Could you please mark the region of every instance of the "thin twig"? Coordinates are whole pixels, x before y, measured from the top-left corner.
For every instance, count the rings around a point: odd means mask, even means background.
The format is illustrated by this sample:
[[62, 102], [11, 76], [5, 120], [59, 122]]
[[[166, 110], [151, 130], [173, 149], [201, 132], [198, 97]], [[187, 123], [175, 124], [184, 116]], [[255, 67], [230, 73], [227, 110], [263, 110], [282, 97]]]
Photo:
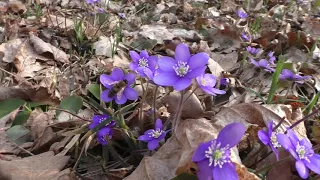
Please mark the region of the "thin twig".
[[[300, 123], [315, 115], [319, 112], [319, 108], [318, 108], [311, 113], [305, 116], [301, 119], [293, 124], [289, 127], [291, 129], [298, 125]], [[287, 132], [286, 130], [285, 134]]]

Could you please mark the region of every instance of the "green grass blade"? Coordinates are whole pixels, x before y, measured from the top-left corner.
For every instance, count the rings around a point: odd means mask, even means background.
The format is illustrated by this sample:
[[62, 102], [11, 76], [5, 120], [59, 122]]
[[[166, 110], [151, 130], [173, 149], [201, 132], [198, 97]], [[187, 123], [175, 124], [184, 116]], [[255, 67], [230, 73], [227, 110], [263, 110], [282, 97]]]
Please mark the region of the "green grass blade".
[[267, 101], [267, 104], [270, 104], [276, 92], [277, 86], [279, 79], [284, 63], [285, 60], [283, 55], [280, 55], [279, 57], [279, 61], [278, 61], [276, 66], [276, 70], [273, 75], [272, 82], [269, 94]]

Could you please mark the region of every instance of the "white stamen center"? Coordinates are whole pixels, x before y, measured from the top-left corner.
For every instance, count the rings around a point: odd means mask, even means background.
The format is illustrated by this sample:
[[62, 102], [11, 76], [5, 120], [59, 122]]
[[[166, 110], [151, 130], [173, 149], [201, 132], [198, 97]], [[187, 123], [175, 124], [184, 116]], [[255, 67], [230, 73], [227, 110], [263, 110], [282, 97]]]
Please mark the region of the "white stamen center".
[[148, 60], [144, 58], [143, 58], [139, 60], [138, 65], [140, 67], [149, 67], [148, 64]]
[[157, 130], [152, 130], [149, 134], [148, 132], [149, 136], [150, 137], [155, 138], [159, 138], [160, 136], [164, 131], [163, 131], [160, 129], [155, 129]]
[[277, 140], [277, 135], [276, 137], [277, 133], [276, 132], [272, 132], [270, 139], [272, 144], [275, 148], [281, 147], [281, 146]]
[[309, 158], [308, 157], [307, 151], [305, 146], [302, 145], [302, 147], [299, 143], [299, 141], [296, 147], [296, 152], [301, 160], [302, 159], [303, 159], [309, 162], [310, 162]]
[[189, 65], [185, 62], [178, 61], [178, 63], [174, 66], [173, 67], [177, 75], [181, 77], [185, 76], [189, 71]]
[[219, 147], [221, 146], [221, 143], [216, 144], [216, 141], [212, 141], [214, 142], [209, 146], [207, 151], [205, 151], [205, 157], [209, 159], [209, 165], [210, 167], [213, 163], [214, 166], [219, 166], [219, 168], [222, 168], [223, 164], [226, 163], [230, 163], [230, 152], [229, 145], [225, 145], [227, 146], [223, 148]]

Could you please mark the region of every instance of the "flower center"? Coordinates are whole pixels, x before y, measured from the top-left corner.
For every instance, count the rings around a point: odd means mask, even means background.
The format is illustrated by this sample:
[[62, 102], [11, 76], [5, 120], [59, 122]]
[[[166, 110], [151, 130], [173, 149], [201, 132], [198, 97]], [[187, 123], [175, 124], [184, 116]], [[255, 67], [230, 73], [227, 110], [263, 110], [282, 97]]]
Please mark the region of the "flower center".
[[155, 138], [159, 138], [163, 132], [161, 129], [155, 129], [157, 130], [153, 130], [149, 133], [149, 137]]
[[202, 79], [201, 81], [201, 85], [204, 86], [206, 86], [207, 83], [205, 79]]
[[140, 67], [148, 67], [148, 60], [143, 57], [143, 58], [139, 60], [138, 65]]
[[306, 147], [304, 146], [302, 146], [298, 143], [296, 147], [296, 152], [301, 160], [302, 159], [309, 161], [307, 154]]
[[277, 135], [276, 137], [277, 133], [273, 132], [272, 133], [270, 138], [272, 145], [276, 148], [281, 147], [281, 146], [277, 140]]
[[177, 75], [181, 77], [185, 76], [189, 71], [189, 65], [185, 62], [178, 61], [178, 63], [174, 66], [173, 67]]
[[214, 140], [211, 145], [212, 146], [209, 146], [207, 151], [205, 151], [205, 157], [209, 159], [209, 165], [210, 167], [213, 163], [214, 166], [219, 166], [219, 168], [222, 168], [223, 164], [226, 163], [230, 163], [230, 157], [231, 153], [230, 152], [229, 145], [228, 145], [225, 147], [221, 148], [221, 143], [216, 144], [216, 140]]

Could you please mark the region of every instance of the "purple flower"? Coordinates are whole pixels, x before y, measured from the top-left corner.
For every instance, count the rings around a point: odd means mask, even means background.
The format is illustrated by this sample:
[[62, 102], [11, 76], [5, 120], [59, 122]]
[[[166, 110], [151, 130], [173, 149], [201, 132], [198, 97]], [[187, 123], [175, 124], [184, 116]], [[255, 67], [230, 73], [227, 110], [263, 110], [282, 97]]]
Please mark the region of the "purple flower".
[[250, 60], [251, 64], [255, 65], [255, 66], [263, 69], [268, 72], [273, 72], [276, 71], [272, 68], [268, 66], [271, 65], [264, 59], [259, 60], [258, 62], [256, 61], [252, 58], [250, 58]]
[[123, 13], [118, 13], [118, 14], [122, 19], [126, 19], [126, 15]]
[[227, 86], [230, 82], [229, 78], [220, 78], [220, 85], [222, 85]]
[[245, 41], [250, 41], [251, 39], [251, 38], [248, 33], [244, 32], [241, 34], [242, 39]]
[[108, 141], [112, 138], [113, 132], [114, 131], [110, 128], [108, 127], [104, 127], [100, 129], [97, 133], [97, 138], [98, 142], [99, 142], [103, 145], [109, 144], [108, 143]]
[[279, 154], [277, 148], [282, 146], [278, 143], [277, 138], [277, 134], [279, 133], [275, 132], [277, 131], [273, 132], [273, 120], [271, 120], [268, 124], [268, 128], [267, 132], [263, 130], [259, 130], [258, 132], [258, 136], [259, 138], [263, 143], [264, 144], [270, 147], [275, 154], [277, 159], [278, 161], [279, 159]]
[[237, 13], [239, 18], [244, 19], [246, 19], [248, 15], [247, 14], [246, 12], [240, 9], [237, 11]]
[[280, 75], [279, 79], [282, 80], [286, 80], [293, 81], [297, 83], [302, 84], [305, 82], [303, 81], [312, 77], [310, 76], [302, 76], [297, 74], [293, 74], [289, 69], [283, 69]]
[[[89, 127], [89, 129], [93, 129], [94, 128], [104, 121], [110, 117], [106, 114], [102, 114], [104, 115], [94, 115], [92, 118], [92, 122]], [[115, 126], [116, 122], [113, 120], [111, 120], [108, 124], [104, 125], [107, 127], [111, 127], [110, 128], [114, 126]]]
[[197, 163], [198, 168], [197, 175], [199, 180], [234, 180], [239, 178], [236, 172], [234, 164], [230, 160], [231, 153], [230, 149], [238, 144], [244, 134], [246, 129], [242, 123], [236, 122], [237, 123], [232, 123], [226, 126], [222, 129], [218, 135], [217, 139], [210, 141], [206, 143], [201, 143], [195, 151], [193, 156], [192, 161]]
[[144, 50], [140, 52], [140, 56], [137, 52], [134, 51], [131, 51], [129, 52], [130, 56], [133, 61], [133, 62], [130, 63], [130, 69], [137, 72], [141, 77], [148, 77], [149, 79], [153, 79], [153, 75], [157, 64], [157, 60], [158, 60], [157, 56], [149, 56], [147, 51], [145, 50]]
[[255, 55], [259, 53], [260, 52], [260, 48], [256, 48], [249, 46], [246, 48], [248, 50], [246, 51], [253, 55]]
[[305, 138], [301, 139], [303, 140], [299, 140], [295, 133], [290, 129], [287, 130], [287, 135], [283, 134], [278, 134], [277, 137], [278, 141], [284, 149], [285, 149], [294, 157], [296, 161], [295, 166], [301, 178], [305, 179], [308, 178], [309, 173], [309, 169], [318, 174], [320, 174], [320, 156], [319, 154], [315, 154], [313, 149], [312, 148], [312, 144]]
[[91, 4], [97, 3], [99, 0], [86, 0], [86, 3]]
[[104, 13], [105, 12], [103, 8], [98, 8], [98, 12], [100, 13]]
[[169, 131], [163, 131], [163, 125], [161, 120], [159, 119], [156, 120], [155, 129], [151, 129], [146, 131], [144, 134], [144, 135], [139, 136], [138, 140], [148, 142], [148, 148], [149, 150], [153, 150], [157, 148], [159, 146], [159, 142], [165, 138], [166, 134]]
[[184, 44], [180, 44], [176, 47], [175, 54], [175, 59], [166, 56], [162, 57], [158, 60], [158, 64], [159, 68], [156, 72], [156, 74], [153, 79], [154, 83], [163, 86], [173, 86], [176, 91], [180, 91], [186, 88], [191, 85], [192, 79], [204, 73], [209, 58], [208, 54], [202, 52], [191, 56], [189, 50], [188, 46]]
[[134, 83], [135, 79], [135, 75], [133, 73], [129, 73], [125, 75], [121, 68], [116, 68], [112, 71], [111, 75], [102, 74], [100, 77], [100, 81], [107, 89], [102, 92], [100, 96], [103, 101], [105, 102], [109, 102], [113, 100], [118, 104], [125, 104], [128, 99], [131, 100], [135, 100], [139, 97], [138, 96], [137, 92], [131, 87], [130, 86]]
[[270, 51], [267, 56], [268, 56], [268, 60], [270, 63], [270, 64], [274, 65], [274, 62], [276, 59], [274, 55], [273, 56], [274, 52], [272, 51]]
[[198, 83], [202, 90], [211, 95], [216, 96], [218, 94], [223, 94], [227, 93], [225, 91], [214, 88], [214, 87], [216, 84], [216, 77], [214, 75], [210, 74], [203, 74], [199, 76], [196, 79]]

